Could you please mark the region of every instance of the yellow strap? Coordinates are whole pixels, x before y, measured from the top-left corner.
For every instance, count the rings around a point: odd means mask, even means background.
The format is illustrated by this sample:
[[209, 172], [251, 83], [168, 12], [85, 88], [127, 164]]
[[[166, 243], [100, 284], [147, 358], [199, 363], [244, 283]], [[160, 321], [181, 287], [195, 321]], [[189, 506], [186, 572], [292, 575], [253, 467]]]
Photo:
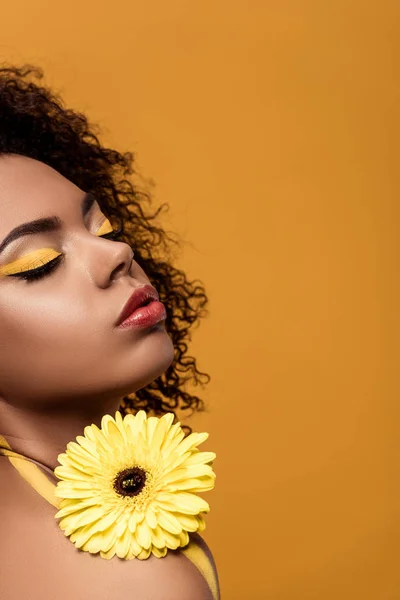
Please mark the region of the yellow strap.
[[[11, 463], [25, 480], [46, 500], [58, 509], [62, 498], [57, 498], [54, 494], [55, 485], [50, 481], [37, 465], [33, 463], [30, 459], [20, 454], [13, 451], [4, 437], [0, 435], [0, 455], [5, 455]], [[198, 568], [198, 569], [208, 583], [213, 596], [213, 600], [220, 600], [218, 584], [214, 569], [209, 557], [201, 547], [191, 540], [188, 546], [179, 550]]]
[[56, 508], [59, 508], [59, 504], [62, 499], [54, 497], [54, 490], [55, 486], [47, 478], [44, 473], [40, 471], [36, 465], [23, 458], [9, 456], [8, 458], [11, 463], [19, 472], [22, 477], [45, 499]]
[[25, 480], [44, 498], [51, 504], [57, 508], [58, 508], [61, 500], [54, 495], [55, 486], [40, 469], [39, 467], [28, 458], [20, 454], [13, 451], [8, 443], [3, 436], [0, 435], [0, 455], [5, 455], [11, 463]]
[[219, 590], [218, 583], [213, 566], [208, 556], [203, 549], [192, 540], [191, 541], [188, 546], [180, 550], [199, 570], [207, 582], [213, 595], [213, 600], [219, 600]]
[[7, 449], [11, 450], [11, 446], [10, 446], [5, 438], [0, 434], [0, 451], [3, 449]]

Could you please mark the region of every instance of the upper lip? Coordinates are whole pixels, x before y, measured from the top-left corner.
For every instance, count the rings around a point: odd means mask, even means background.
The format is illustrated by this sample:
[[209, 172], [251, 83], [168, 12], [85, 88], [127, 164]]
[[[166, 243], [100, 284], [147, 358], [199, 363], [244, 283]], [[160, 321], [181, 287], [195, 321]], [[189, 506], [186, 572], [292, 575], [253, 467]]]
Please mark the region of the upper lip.
[[157, 290], [153, 286], [146, 284], [135, 289], [124, 306], [120, 314], [116, 323], [116, 327], [120, 324], [131, 314], [138, 308], [148, 302], [148, 300], [159, 301], [159, 296]]

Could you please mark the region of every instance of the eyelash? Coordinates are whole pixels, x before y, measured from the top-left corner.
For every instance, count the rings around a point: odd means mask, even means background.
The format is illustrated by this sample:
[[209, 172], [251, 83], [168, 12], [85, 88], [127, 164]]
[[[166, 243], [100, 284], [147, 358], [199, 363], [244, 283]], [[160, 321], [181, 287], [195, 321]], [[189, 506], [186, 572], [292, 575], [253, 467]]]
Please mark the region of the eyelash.
[[[25, 280], [29, 283], [36, 280], [41, 279], [52, 273], [62, 261], [64, 255], [60, 255], [39, 267], [35, 269], [31, 270], [25, 271], [21, 273], [9, 275], [13, 277], [17, 277], [23, 280]], [[100, 237], [113, 240], [122, 232], [122, 228], [118, 229], [120, 230], [110, 232], [98, 237]]]

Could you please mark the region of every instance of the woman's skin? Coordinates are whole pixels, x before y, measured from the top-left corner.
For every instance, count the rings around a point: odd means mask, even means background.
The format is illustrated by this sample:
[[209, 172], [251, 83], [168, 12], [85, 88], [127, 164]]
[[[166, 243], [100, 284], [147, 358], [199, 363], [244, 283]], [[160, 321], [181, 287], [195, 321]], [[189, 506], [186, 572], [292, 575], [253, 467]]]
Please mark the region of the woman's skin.
[[[64, 451], [68, 442], [83, 434], [84, 426], [93, 423], [100, 427], [103, 414], [114, 415], [124, 396], [145, 386], [165, 371], [173, 361], [174, 348], [163, 321], [149, 329], [117, 329], [115, 323], [124, 305], [135, 288], [151, 283], [144, 272], [132, 257], [132, 250], [128, 244], [103, 238], [95, 235], [106, 218], [96, 201], [84, 218], [80, 207], [86, 192], [43, 163], [17, 154], [0, 157], [0, 245], [12, 229], [24, 223], [46, 217], [56, 216], [62, 221], [59, 230], [26, 235], [12, 242], [0, 254], [0, 269], [36, 250], [50, 248], [64, 255], [63, 261], [47, 277], [29, 282], [14, 276], [0, 276], [0, 432], [14, 450], [35, 460], [53, 483], [58, 481], [51, 471], [58, 465], [57, 456]], [[146, 561], [113, 559], [109, 561], [78, 550], [61, 532], [54, 517], [55, 509], [42, 498], [25, 482], [5, 457], [0, 457], [0, 548], [8, 550], [0, 557], [0, 597], [5, 600], [27, 597], [31, 600], [57, 599], [114, 600], [122, 594], [128, 600], [212, 600], [208, 587], [196, 568], [180, 552], [169, 552], [163, 560], [152, 557]]]
[[164, 372], [173, 360], [173, 345], [162, 321], [151, 329], [118, 329], [115, 324], [124, 304], [136, 288], [150, 283], [145, 273], [132, 258], [132, 249], [128, 244], [99, 237], [95, 234], [106, 217], [96, 201], [84, 219], [81, 212], [81, 201], [86, 196], [84, 192], [47, 165], [29, 158], [14, 155], [0, 158], [0, 243], [13, 228], [23, 223], [44, 217], [57, 216], [63, 221], [59, 231], [28, 235], [13, 242], [0, 254], [0, 268], [36, 250], [51, 248], [64, 254], [64, 261], [45, 278], [29, 282], [10, 276], [0, 277], [0, 429], [13, 449], [39, 461], [53, 469], [57, 466], [57, 455], [64, 451], [67, 443], [82, 433], [85, 426], [94, 423], [99, 426], [104, 413], [115, 414], [124, 395], [142, 388]]

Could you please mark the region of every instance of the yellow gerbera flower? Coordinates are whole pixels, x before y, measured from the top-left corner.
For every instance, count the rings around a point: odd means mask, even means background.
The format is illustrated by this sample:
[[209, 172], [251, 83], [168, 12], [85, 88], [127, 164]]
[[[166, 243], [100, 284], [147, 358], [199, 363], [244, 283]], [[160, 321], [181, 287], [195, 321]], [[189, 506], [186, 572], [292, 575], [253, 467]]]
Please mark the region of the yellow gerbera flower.
[[83, 436], [76, 436], [77, 442], [68, 442], [65, 453], [57, 455], [60, 465], [53, 471], [60, 480], [55, 487], [55, 495], [62, 499], [55, 518], [60, 518], [59, 526], [75, 545], [82, 550], [99, 554], [109, 560], [115, 555], [125, 559], [147, 559], [151, 553], [158, 557], [166, 556], [167, 550], [185, 546], [190, 542], [188, 532], [202, 531], [205, 526], [202, 514], [209, 511], [209, 504], [195, 493], [213, 489], [215, 478], [211, 465], [216, 455], [212, 452], [200, 452], [197, 446], [208, 438], [208, 433], [192, 433], [185, 438], [179, 422], [173, 425], [174, 413], [168, 413], [161, 417], [148, 417], [143, 409], [135, 415], [129, 414], [123, 418], [118, 410], [114, 418], [110, 415], [103, 415], [100, 429], [94, 424], [85, 427]]

